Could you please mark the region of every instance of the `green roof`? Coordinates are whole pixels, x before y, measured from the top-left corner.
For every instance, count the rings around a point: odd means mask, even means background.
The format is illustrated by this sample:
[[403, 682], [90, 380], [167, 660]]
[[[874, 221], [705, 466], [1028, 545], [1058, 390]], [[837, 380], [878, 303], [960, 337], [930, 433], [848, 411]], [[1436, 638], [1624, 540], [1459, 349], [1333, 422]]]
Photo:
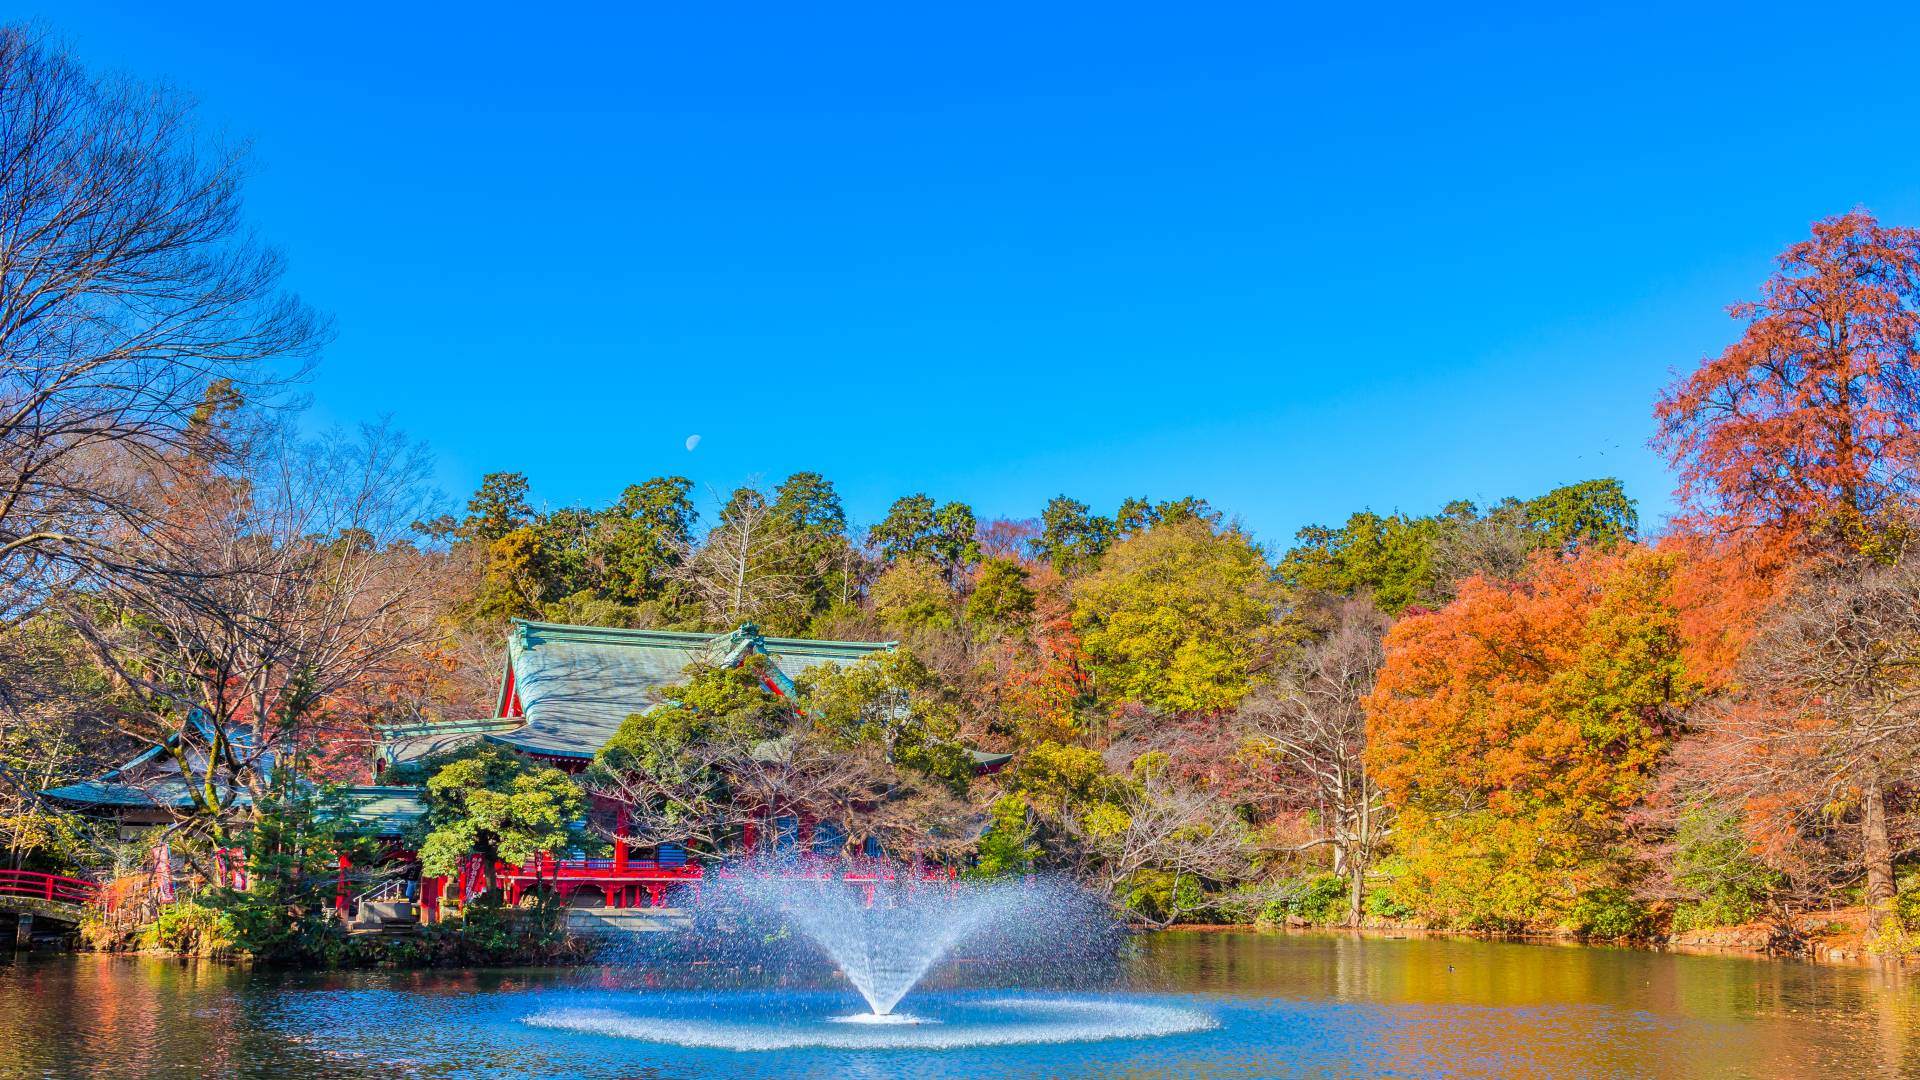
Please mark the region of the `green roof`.
[[348, 807], [349, 814], [361, 831], [378, 836], [398, 836], [427, 813], [424, 789], [411, 787], [360, 786], [342, 789], [341, 794]]
[[[894, 642], [850, 642], [764, 637], [750, 625], [722, 634], [594, 628], [515, 620], [508, 642], [508, 668], [526, 725], [515, 731], [486, 733], [483, 737], [527, 753], [577, 759], [589, 759], [611, 738], [626, 717], [658, 705], [663, 691], [685, 682], [685, 668], [697, 662], [731, 665], [752, 651], [765, 655], [779, 674], [790, 680], [816, 666], [829, 662], [848, 664], [895, 647]], [[502, 702], [505, 706], [506, 684], [503, 679]]]
[[505, 717], [434, 722], [382, 728], [379, 733], [378, 761], [385, 765], [403, 764], [455, 749], [473, 742], [490, 733], [510, 732], [522, 726], [523, 722], [520, 718]]
[[[188, 809], [194, 805], [194, 800], [181, 780], [175, 776], [143, 784], [116, 783], [105, 780], [84, 781], [41, 791], [42, 796], [77, 805], [100, 807], [127, 807]], [[234, 794], [232, 805], [244, 806], [250, 803], [250, 797], [244, 790]]]

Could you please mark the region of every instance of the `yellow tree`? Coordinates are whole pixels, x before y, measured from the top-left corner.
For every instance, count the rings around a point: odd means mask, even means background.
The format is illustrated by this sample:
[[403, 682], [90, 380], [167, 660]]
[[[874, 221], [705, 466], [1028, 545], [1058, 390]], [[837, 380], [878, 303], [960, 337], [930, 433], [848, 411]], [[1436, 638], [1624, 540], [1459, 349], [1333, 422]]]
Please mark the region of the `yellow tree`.
[[1231, 527], [1221, 531], [1197, 517], [1181, 517], [1134, 535], [1107, 551], [1098, 570], [1077, 583], [1072, 621], [1092, 662], [1098, 693], [1170, 713], [1215, 713], [1235, 707], [1269, 664], [1282, 635], [1276, 617], [1282, 594], [1262, 553], [1243, 532]]

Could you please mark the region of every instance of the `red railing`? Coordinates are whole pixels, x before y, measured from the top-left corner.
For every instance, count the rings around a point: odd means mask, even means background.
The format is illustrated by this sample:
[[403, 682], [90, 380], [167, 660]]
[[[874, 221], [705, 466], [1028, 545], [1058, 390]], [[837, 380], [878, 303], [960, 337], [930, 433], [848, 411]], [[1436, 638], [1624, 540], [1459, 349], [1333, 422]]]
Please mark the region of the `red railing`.
[[96, 882], [36, 872], [13, 870], [0, 870], [0, 894], [30, 896], [50, 901], [77, 904], [91, 903], [99, 899], [100, 887]]

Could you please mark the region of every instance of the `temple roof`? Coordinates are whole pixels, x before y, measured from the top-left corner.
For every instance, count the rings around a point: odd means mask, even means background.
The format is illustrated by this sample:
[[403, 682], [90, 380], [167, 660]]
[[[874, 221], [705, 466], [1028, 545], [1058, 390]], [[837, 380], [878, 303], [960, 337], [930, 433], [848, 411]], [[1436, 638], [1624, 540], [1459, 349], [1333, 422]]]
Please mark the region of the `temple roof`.
[[404, 764], [452, 751], [469, 744], [490, 733], [512, 732], [525, 723], [518, 717], [491, 718], [432, 722], [382, 728], [376, 752], [376, 763], [381, 766]]
[[399, 836], [428, 813], [424, 789], [416, 787], [373, 786], [346, 787], [340, 793], [357, 831], [376, 836]]
[[[189, 809], [195, 805], [177, 761], [169, 752], [179, 745], [182, 737], [176, 731], [118, 766], [90, 779], [40, 791], [39, 795], [78, 806], [101, 808], [154, 808]], [[220, 769], [217, 781], [223, 792], [232, 794], [232, 806], [250, 805], [251, 797]], [[190, 745], [185, 755], [196, 784], [204, 779], [207, 755], [203, 749]], [[216, 733], [198, 710], [188, 715], [188, 723], [201, 738], [211, 743]], [[257, 754], [255, 764], [270, 780], [276, 759], [270, 751]], [[237, 728], [226, 735], [244, 751], [251, 749], [251, 732]]]
[[[120, 807], [132, 808], [163, 807], [185, 811], [196, 805], [185, 784], [177, 774], [143, 783], [120, 783], [103, 780], [82, 781], [42, 791], [41, 796], [76, 805], [107, 808]], [[246, 791], [235, 791], [230, 805], [239, 806], [250, 805], [251, 799]]]
[[514, 731], [488, 731], [482, 737], [532, 755], [588, 760], [612, 737], [626, 717], [660, 704], [664, 690], [685, 683], [685, 668], [699, 661], [726, 667], [754, 652], [767, 657], [774, 678], [787, 684], [809, 669], [825, 663], [849, 664], [895, 647], [894, 642], [851, 642], [765, 637], [751, 623], [729, 633], [713, 634], [583, 627], [515, 620], [508, 642], [507, 673], [502, 683], [500, 713], [508, 713], [516, 702], [526, 725]]

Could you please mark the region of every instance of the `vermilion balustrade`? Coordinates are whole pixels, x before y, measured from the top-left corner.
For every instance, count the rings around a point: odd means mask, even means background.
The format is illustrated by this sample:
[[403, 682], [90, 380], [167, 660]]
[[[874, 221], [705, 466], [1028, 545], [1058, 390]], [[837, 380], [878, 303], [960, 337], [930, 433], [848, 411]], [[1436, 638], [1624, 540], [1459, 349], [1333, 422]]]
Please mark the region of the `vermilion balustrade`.
[[30, 871], [0, 870], [0, 894], [28, 896], [51, 901], [78, 904], [92, 903], [98, 899], [100, 887], [97, 883], [85, 880]]

